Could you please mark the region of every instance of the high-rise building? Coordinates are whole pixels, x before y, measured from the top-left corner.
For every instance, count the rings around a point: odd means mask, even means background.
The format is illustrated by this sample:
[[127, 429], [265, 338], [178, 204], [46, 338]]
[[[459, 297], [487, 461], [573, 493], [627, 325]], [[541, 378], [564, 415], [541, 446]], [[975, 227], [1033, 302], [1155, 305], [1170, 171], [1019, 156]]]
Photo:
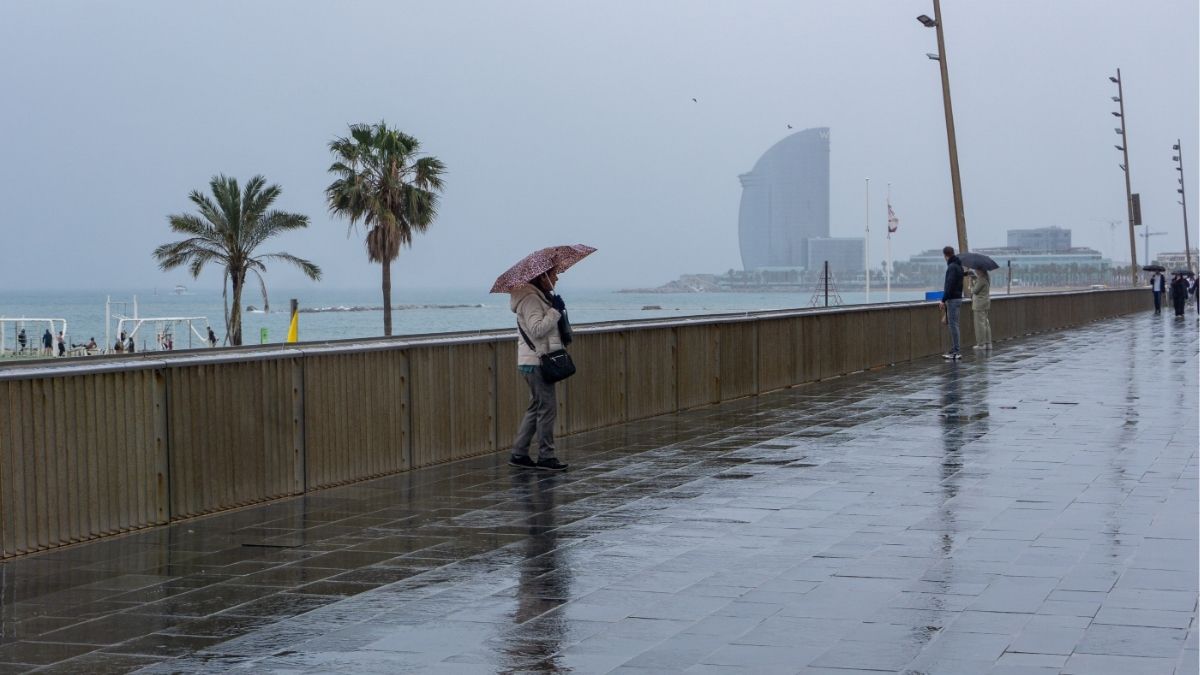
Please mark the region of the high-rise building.
[[796, 132], [777, 142], [760, 157], [751, 171], [739, 176], [743, 189], [739, 213], [739, 240], [744, 269], [753, 270], [767, 267], [780, 268], [805, 268], [809, 262], [807, 240], [814, 238], [828, 238], [830, 230], [830, 154], [829, 127], [819, 127]]
[[1008, 248], [1030, 251], [1068, 251], [1072, 248], [1071, 241], [1071, 230], [1056, 226], [1028, 229], [1011, 229], [1007, 231]]

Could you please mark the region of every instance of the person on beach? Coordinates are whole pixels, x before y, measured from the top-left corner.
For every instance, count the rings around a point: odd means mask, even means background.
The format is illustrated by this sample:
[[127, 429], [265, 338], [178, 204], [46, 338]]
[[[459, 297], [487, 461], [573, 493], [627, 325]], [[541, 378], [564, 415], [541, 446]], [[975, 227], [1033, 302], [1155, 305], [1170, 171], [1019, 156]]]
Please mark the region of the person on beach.
[[86, 353], [90, 354], [94, 353], [98, 348], [97, 344], [94, 337], [91, 337], [85, 347]]
[[49, 328], [47, 328], [42, 337], [42, 353], [45, 355], [53, 355], [53, 344], [54, 338]]
[[209, 344], [211, 348], [215, 348], [217, 345], [218, 339], [210, 325], [207, 330], [208, 335], [207, 337]]
[[1174, 308], [1175, 317], [1183, 317], [1188, 295], [1187, 281], [1184, 275], [1180, 274], [1174, 274], [1171, 284], [1171, 298]]
[[992, 341], [989, 312], [990, 308], [990, 277], [987, 270], [974, 270], [973, 280], [971, 288], [972, 298], [972, 310], [976, 340], [975, 349], [991, 350], [992, 346]]
[[1154, 306], [1156, 315], [1161, 314], [1162, 300], [1162, 295], [1166, 288], [1165, 277], [1160, 271], [1151, 275], [1151, 288], [1153, 295]]
[[57, 336], [56, 341], [58, 356], [65, 356], [66, 352], [66, 343], [65, 338], [63, 332], [60, 331]]
[[21, 352], [25, 352], [28, 343], [28, 339], [26, 331], [23, 327], [19, 332], [17, 337], [17, 341]]
[[[520, 338], [517, 344], [517, 365], [530, 390], [530, 401], [521, 421], [511, 450], [510, 465], [518, 467], [554, 471], [565, 471], [569, 467], [556, 458], [554, 428], [557, 412], [556, 384], [547, 382], [542, 375], [540, 355], [564, 348], [559, 323], [565, 308], [562, 298], [553, 292], [558, 276], [552, 268], [529, 282], [513, 288], [510, 292], [510, 308], [516, 315]], [[538, 458], [535, 462], [530, 456], [530, 447], [536, 435], [538, 445]]]
[[945, 314], [945, 321], [948, 327], [951, 343], [951, 350], [942, 356], [948, 360], [961, 359], [959, 315], [960, 306], [962, 301], [964, 271], [953, 247], [947, 246], [942, 249], [947, 265], [944, 284], [943, 297], [940, 304]]

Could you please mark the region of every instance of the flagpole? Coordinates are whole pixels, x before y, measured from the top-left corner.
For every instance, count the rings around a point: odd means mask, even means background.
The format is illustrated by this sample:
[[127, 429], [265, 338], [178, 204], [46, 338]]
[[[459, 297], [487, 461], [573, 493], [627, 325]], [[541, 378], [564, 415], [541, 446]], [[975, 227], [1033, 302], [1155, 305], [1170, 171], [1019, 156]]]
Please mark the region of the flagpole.
[[865, 217], [866, 223], [864, 243], [864, 261], [865, 283], [865, 302], [870, 303], [870, 278], [869, 255], [869, 238], [870, 234], [869, 223], [869, 215], [870, 211], [869, 202], [869, 177], [865, 179], [866, 184], [865, 197]]
[[886, 247], [887, 251], [886, 301], [890, 303], [890, 290], [892, 270], [891, 232], [891, 216], [890, 193], [890, 181], [887, 186], [887, 201], [889, 213], [888, 216], [887, 239]]

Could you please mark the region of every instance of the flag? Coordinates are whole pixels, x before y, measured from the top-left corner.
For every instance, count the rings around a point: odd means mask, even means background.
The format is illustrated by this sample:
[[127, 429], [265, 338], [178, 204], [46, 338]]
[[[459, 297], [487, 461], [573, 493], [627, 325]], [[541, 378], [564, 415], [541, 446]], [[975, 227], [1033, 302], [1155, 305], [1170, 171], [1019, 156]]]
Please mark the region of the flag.
[[298, 342], [298, 312], [293, 311], [287, 335], [286, 342], [289, 343], [293, 343]]
[[896, 216], [889, 201], [887, 205], [888, 215], [887, 224], [888, 222], [888, 233], [890, 234], [896, 232], [898, 228], [899, 220]]

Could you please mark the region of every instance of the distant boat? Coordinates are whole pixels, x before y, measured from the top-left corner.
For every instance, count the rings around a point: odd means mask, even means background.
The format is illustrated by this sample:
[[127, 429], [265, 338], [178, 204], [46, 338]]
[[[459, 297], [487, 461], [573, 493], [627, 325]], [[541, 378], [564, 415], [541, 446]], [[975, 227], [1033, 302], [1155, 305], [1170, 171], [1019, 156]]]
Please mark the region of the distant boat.
[[173, 292], [177, 295], [182, 295], [187, 293], [187, 287], [178, 283], [174, 288]]

